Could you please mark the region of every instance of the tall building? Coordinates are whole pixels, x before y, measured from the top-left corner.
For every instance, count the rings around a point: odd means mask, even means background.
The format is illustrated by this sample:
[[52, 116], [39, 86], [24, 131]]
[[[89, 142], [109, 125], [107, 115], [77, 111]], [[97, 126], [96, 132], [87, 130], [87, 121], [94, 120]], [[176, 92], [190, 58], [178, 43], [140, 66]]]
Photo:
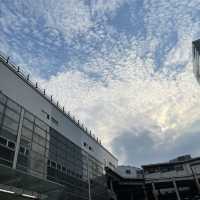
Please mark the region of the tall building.
[[200, 38], [199, 40], [193, 41], [192, 45], [193, 51], [193, 68], [194, 74], [198, 82], [200, 83]]
[[105, 172], [105, 166], [114, 169], [117, 165], [117, 160], [106, 148], [102, 146], [100, 141], [91, 134], [91, 132], [66, 112], [64, 107], [60, 107], [58, 103], [53, 101], [52, 97], [47, 96], [45, 90], [39, 89], [38, 84], [30, 81], [30, 77], [24, 75], [18, 67], [10, 63], [8, 58], [0, 56], [0, 192], [3, 191], [15, 196], [15, 199], [25, 197], [56, 200], [57, 199], [75, 199], [108, 199], [106, 187]]

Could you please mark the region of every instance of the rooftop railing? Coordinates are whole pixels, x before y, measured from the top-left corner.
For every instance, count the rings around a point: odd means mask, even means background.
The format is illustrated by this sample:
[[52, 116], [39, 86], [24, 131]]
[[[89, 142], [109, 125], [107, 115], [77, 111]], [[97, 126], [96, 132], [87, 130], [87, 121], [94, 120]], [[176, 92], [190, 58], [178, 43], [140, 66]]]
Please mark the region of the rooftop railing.
[[100, 140], [93, 134], [92, 134], [91, 130], [89, 130], [85, 127], [83, 123], [79, 123], [81, 122], [74, 117], [70, 112], [71, 111], [66, 111], [64, 106], [61, 106], [59, 102], [54, 100], [52, 95], [49, 96], [46, 92], [46, 89], [42, 89], [39, 85], [39, 83], [34, 81], [35, 80], [31, 80], [30, 74], [26, 74], [22, 69], [13, 62], [12, 62], [10, 57], [5, 55], [5, 54], [0, 51], [0, 62], [3, 62], [22, 79], [34, 89], [38, 92], [61, 112], [77, 126], [87, 134], [94, 140], [101, 145], [101, 140]]

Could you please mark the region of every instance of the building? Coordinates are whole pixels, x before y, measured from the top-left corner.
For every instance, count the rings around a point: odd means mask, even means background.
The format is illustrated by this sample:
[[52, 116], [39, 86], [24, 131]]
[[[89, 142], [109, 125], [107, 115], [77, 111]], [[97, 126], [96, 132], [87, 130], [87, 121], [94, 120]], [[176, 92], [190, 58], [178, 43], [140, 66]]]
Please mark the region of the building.
[[134, 167], [128, 166], [119, 166], [114, 170], [107, 168], [108, 185], [115, 193], [118, 200], [135, 200], [133, 199], [142, 200], [165, 200], [200, 199], [200, 157], [193, 158], [189, 155], [184, 155], [176, 158], [167, 162], [144, 165], [143, 164], [142, 169]]
[[77, 120], [64, 110], [66, 109], [60, 106], [58, 102], [54, 102], [52, 97], [47, 96], [46, 91], [39, 88], [37, 83], [31, 82], [29, 75], [24, 75], [21, 71], [19, 67], [9, 62], [9, 57], [0, 56], [0, 195], [4, 195], [1, 192], [7, 192], [11, 197], [15, 195], [15, 199], [24, 197], [42, 199], [50, 199], [54, 200], [59, 199], [68, 199], [72, 200], [81, 199], [107, 199], [109, 198], [105, 177], [105, 166], [113, 169], [117, 167], [117, 160], [107, 149], [102, 146], [100, 141], [96, 138]]
[[198, 82], [200, 83], [200, 38], [199, 40], [193, 41], [192, 45], [193, 51], [193, 68], [194, 74]]

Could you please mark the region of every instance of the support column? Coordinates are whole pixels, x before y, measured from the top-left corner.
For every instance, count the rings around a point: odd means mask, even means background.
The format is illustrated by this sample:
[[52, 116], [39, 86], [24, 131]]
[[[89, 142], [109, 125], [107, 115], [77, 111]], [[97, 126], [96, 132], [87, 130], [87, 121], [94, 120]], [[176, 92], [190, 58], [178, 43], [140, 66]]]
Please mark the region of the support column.
[[198, 191], [199, 195], [200, 193], [200, 185], [197, 174], [195, 173], [192, 167], [191, 166], [191, 170], [194, 177], [195, 181]]
[[145, 200], [148, 200], [148, 196], [145, 185], [143, 185], [144, 196]]
[[22, 127], [24, 114], [24, 109], [22, 108], [20, 116], [19, 125], [17, 136], [17, 139], [15, 149], [13, 164], [13, 169], [16, 169], [17, 159], [20, 146], [20, 140], [22, 131]]
[[155, 187], [155, 185], [153, 181], [152, 183], [153, 193], [155, 200], [159, 200], [158, 195], [158, 193]]
[[132, 191], [131, 194], [131, 198], [129, 199], [134, 200], [134, 195]]
[[181, 200], [180, 196], [177, 185], [176, 186], [176, 182], [174, 178], [172, 180], [175, 191], [176, 192], [177, 200]]

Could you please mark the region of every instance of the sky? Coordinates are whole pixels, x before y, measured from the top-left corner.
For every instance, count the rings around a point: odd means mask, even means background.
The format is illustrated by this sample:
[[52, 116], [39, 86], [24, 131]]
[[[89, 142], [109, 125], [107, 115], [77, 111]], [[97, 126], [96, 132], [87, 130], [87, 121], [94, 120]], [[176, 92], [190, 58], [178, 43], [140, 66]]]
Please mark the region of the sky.
[[20, 66], [26, 73], [30, 73], [33, 80], [37, 80], [42, 88], [46, 88], [47, 93], [51, 95], [63, 106], [85, 124], [102, 142], [119, 160], [119, 164], [139, 166], [145, 164], [165, 161], [184, 154], [190, 154], [194, 156], [200, 156], [200, 86], [193, 75], [192, 54], [192, 41], [200, 38], [200, 0], [89, 0], [0, 0], [0, 53], [10, 56], [12, 62]]

